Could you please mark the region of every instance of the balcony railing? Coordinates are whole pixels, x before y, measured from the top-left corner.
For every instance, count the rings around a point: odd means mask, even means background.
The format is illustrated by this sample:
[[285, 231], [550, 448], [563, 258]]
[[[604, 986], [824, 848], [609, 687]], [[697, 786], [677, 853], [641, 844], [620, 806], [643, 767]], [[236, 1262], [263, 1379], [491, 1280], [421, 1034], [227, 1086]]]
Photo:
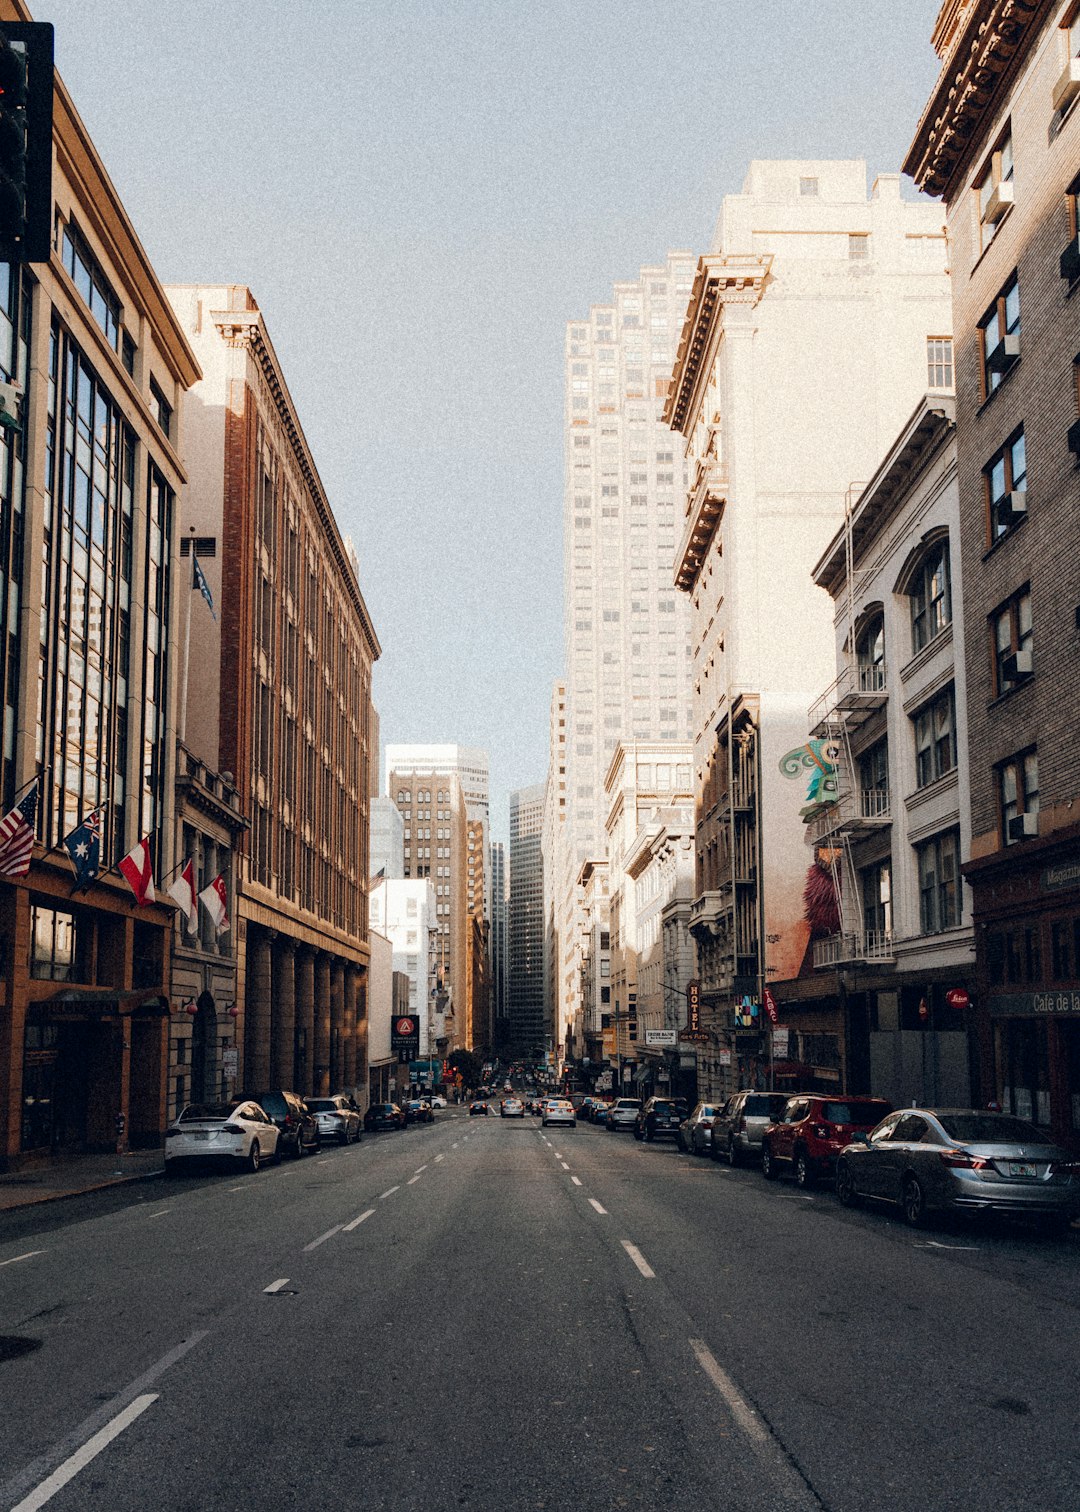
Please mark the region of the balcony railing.
[[809, 722], [812, 735], [819, 738], [827, 734], [840, 715], [854, 715], [856, 725], [887, 701], [887, 671], [884, 663], [854, 662], [849, 661], [831, 685], [809, 708]]
[[814, 968], [825, 969], [843, 963], [854, 962], [888, 964], [896, 960], [891, 933], [886, 931], [860, 931], [856, 932], [843, 932], [814, 942]]
[[721, 925], [730, 918], [733, 906], [730, 888], [705, 892], [698, 896], [691, 905], [689, 927], [691, 931], [706, 930], [713, 934], [720, 933]]
[[810, 822], [812, 837], [816, 843], [823, 843], [827, 838], [845, 833], [853, 834], [878, 828], [891, 822], [890, 794], [888, 788], [861, 789], [858, 793], [849, 791], [841, 793], [837, 800], [821, 810]]

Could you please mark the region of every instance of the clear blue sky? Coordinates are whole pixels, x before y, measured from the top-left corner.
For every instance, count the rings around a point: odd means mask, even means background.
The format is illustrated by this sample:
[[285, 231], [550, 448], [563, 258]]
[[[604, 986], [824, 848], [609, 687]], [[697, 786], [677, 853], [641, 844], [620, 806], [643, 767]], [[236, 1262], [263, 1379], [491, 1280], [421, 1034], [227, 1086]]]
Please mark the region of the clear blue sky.
[[35, 19], [54, 21], [58, 66], [163, 281], [224, 280], [249, 283], [262, 307], [341, 529], [358, 545], [362, 587], [384, 649], [375, 684], [384, 740], [456, 741], [490, 750], [494, 831], [506, 832], [506, 791], [544, 780], [550, 684], [561, 672], [562, 343], [565, 324], [672, 247], [706, 251], [723, 194], [738, 190], [751, 157], [866, 157], [870, 174], [898, 169], [938, 69], [928, 40], [940, 0], [759, 0], [753, 7], [733, 0], [438, 0], [186, 0], [35, 0]]

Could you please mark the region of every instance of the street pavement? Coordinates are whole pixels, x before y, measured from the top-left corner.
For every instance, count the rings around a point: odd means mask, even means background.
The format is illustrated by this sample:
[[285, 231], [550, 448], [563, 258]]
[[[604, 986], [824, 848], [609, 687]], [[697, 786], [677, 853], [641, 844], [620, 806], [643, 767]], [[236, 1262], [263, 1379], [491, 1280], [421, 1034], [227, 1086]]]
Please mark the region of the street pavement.
[[1020, 1229], [951, 1226], [915, 1233], [881, 1211], [844, 1211], [829, 1192], [809, 1192], [588, 1126], [542, 1130], [538, 1120], [478, 1119], [447, 1109], [434, 1123], [262, 1171], [146, 1182], [3, 1216], [0, 1231], [0, 1379], [7, 1390], [0, 1434], [0, 1508], [177, 1512], [240, 1508], [493, 1509], [663, 1508], [665, 1512], [983, 1512], [1076, 1512], [1076, 1361], [1080, 1352], [1080, 1233], [1058, 1242]]

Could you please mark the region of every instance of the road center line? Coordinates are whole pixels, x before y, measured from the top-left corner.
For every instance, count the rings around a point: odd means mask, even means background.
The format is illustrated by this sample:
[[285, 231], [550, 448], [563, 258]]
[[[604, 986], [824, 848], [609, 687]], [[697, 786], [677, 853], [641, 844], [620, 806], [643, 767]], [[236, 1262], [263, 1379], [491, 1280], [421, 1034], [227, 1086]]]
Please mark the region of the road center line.
[[571, 1178], [573, 1184], [580, 1187], [582, 1184], [579, 1178], [572, 1175]]
[[357, 1228], [360, 1224], [374, 1214], [375, 1209], [368, 1209], [349, 1223], [344, 1226], [344, 1232], [351, 1232]]
[[330, 1157], [328, 1157], [319, 1160], [315, 1163], [318, 1165], [322, 1165], [330, 1163]]
[[649, 1265], [639, 1249], [629, 1241], [625, 1239], [621, 1241], [623, 1247], [641, 1274], [647, 1279], [655, 1279], [655, 1273]]
[[380, 1194], [379, 1200], [386, 1200], [390, 1196], [400, 1189], [400, 1185], [395, 1185], [382, 1194]]
[[50, 1499], [158, 1398], [158, 1393], [149, 1393], [138, 1397], [64, 1462], [45, 1480], [15, 1507], [11, 1512], [34, 1512]]
[[163, 1209], [147, 1215], [148, 1219], [154, 1219], [165, 1215], [172, 1211], [172, 1209]]
[[426, 1163], [417, 1169], [416, 1167], [416, 1175], [418, 1175], [428, 1168]]
[[304, 1247], [304, 1252], [308, 1252], [313, 1250], [318, 1247], [336, 1234], [343, 1228], [343, 1224], [338, 1224], [305, 1246]]
[[560, 1160], [561, 1165], [564, 1170], [569, 1171], [569, 1165], [564, 1161]]
[[690, 1344], [699, 1364], [724, 1400], [739, 1427], [759, 1447], [769, 1443], [769, 1434], [759, 1416], [744, 1398], [703, 1341], [699, 1339], [690, 1339]]
[[31, 1251], [4, 1261], [0, 1263], [0, 1267], [6, 1266], [45, 1253], [45, 1251]]
[[240, 1185], [227, 1189], [231, 1193], [239, 1192], [246, 1189], [245, 1185]]
[[441, 1162], [445, 1158], [443, 1153], [441, 1153], [435, 1156], [435, 1163]]
[[288, 1285], [289, 1278], [280, 1278], [263, 1289], [264, 1294], [273, 1294], [279, 1291]]
[[589, 1198], [588, 1200], [591, 1206], [601, 1215], [607, 1215], [607, 1210], [594, 1198]]
[[414, 1184], [421, 1179], [419, 1173], [408, 1179], [407, 1185]]
[[458, 1146], [458, 1141], [454, 1141], [452, 1145], [452, 1148], [457, 1148]]
[[557, 1150], [553, 1152], [554, 1154], [554, 1158], [561, 1160], [562, 1158], [561, 1152], [558, 1152]]

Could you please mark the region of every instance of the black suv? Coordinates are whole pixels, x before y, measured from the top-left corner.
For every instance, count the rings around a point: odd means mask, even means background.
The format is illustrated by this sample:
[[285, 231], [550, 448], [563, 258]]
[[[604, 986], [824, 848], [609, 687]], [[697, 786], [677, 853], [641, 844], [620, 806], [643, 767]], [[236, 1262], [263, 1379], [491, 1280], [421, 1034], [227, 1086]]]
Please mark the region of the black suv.
[[638, 1114], [634, 1127], [635, 1138], [651, 1142], [659, 1137], [677, 1138], [680, 1119], [680, 1114], [673, 1100], [666, 1097], [651, 1097], [644, 1105]]
[[319, 1125], [316, 1119], [309, 1111], [300, 1094], [287, 1090], [274, 1090], [260, 1093], [255, 1099], [280, 1131], [279, 1149], [283, 1154], [286, 1150], [299, 1160], [308, 1150], [317, 1151], [320, 1147]]

